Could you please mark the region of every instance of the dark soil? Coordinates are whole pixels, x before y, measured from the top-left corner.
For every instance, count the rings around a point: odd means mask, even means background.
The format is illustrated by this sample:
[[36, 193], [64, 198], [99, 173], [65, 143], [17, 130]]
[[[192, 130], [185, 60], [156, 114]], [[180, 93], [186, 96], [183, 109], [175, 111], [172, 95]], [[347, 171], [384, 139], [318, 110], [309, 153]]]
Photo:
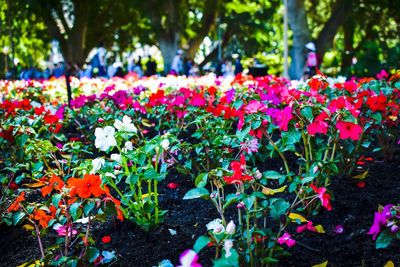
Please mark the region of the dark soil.
[[[358, 188], [353, 180], [342, 178], [333, 180], [330, 188], [334, 193], [333, 210], [329, 212], [323, 211], [318, 215], [310, 219], [316, 224], [322, 224], [325, 229], [326, 234], [317, 234], [310, 232], [292, 235], [295, 239], [314, 250], [308, 249], [301, 245], [297, 245], [288, 250], [293, 256], [281, 259], [279, 266], [311, 266], [328, 260], [330, 266], [348, 267], [353, 266], [383, 266], [387, 261], [392, 260], [396, 266], [400, 263], [399, 242], [394, 242], [389, 248], [382, 250], [376, 250], [370, 235], [366, 234], [373, 221], [373, 216], [379, 204], [399, 203], [400, 181], [400, 164], [396, 163], [375, 163], [370, 168], [370, 174], [365, 181], [365, 188]], [[130, 222], [110, 222], [98, 230], [94, 231], [94, 238], [99, 241], [101, 249], [115, 250], [119, 256], [119, 262], [112, 266], [140, 266], [147, 267], [156, 266], [162, 259], [170, 259], [174, 264], [178, 264], [179, 254], [188, 248], [192, 247], [197, 237], [206, 232], [205, 224], [219, 216], [211, 204], [203, 200], [182, 200], [185, 193], [194, 186], [191, 180], [178, 175], [169, 178], [160, 184], [160, 204], [163, 209], [169, 209], [165, 221], [157, 230], [148, 233], [144, 232]], [[20, 227], [11, 228], [3, 226], [0, 229], [0, 266], [15, 266], [33, 258], [40, 258], [36, 239]], [[201, 263], [205, 266], [211, 266], [212, 248], [200, 254]], [[111, 235], [112, 241], [108, 244], [102, 245], [100, 241], [104, 235]], [[332, 231], [337, 225], [341, 225], [345, 228], [343, 234], [336, 234]], [[169, 189], [166, 185], [172, 181], [181, 185], [176, 189]], [[176, 231], [177, 235], [171, 235], [169, 229]], [[45, 240], [45, 244], [51, 241]]]

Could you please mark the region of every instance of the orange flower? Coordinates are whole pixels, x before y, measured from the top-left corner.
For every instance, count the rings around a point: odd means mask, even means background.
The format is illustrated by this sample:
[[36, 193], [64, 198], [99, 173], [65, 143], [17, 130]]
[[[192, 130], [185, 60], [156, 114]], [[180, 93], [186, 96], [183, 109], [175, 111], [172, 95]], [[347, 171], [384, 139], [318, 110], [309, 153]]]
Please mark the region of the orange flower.
[[46, 228], [47, 227], [49, 222], [53, 217], [52, 215], [48, 215], [44, 210], [39, 209], [35, 211], [33, 215], [33, 219], [34, 219], [40, 223], [38, 224], [44, 228]]
[[77, 195], [82, 198], [88, 198], [93, 195], [94, 197], [98, 197], [106, 193], [101, 187], [101, 181], [100, 176], [91, 174], [86, 174], [83, 179], [75, 178], [71, 178], [68, 180], [68, 184], [71, 189], [70, 196], [74, 196]]
[[25, 192], [21, 192], [21, 193], [9, 207], [7, 210], [9, 212], [16, 211], [18, 210], [20, 206], [19, 206], [22, 201], [26, 200], [25, 196]]
[[63, 180], [59, 177], [53, 174], [53, 176], [49, 179], [49, 183], [41, 189], [42, 196], [44, 197], [50, 194], [51, 193], [53, 189], [59, 191], [61, 191], [65, 184]]

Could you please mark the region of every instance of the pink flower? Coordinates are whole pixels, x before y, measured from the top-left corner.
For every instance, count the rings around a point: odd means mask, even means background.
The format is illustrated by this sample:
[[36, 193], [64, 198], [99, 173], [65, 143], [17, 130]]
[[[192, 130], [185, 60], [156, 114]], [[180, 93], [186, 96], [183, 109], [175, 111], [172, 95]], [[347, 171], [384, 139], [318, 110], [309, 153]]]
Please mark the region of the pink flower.
[[383, 69], [375, 76], [380, 80], [387, 78], [388, 78], [388, 73]]
[[280, 245], [285, 244], [289, 247], [291, 247], [295, 245], [296, 243], [296, 241], [292, 239], [290, 234], [288, 233], [286, 233], [280, 237], [277, 241]]
[[330, 200], [331, 196], [328, 194], [324, 192], [326, 192], [326, 188], [323, 187], [319, 188], [314, 185], [315, 184], [310, 184], [310, 186], [313, 190], [314, 192], [318, 194], [319, 199], [321, 200], [322, 204], [328, 211], [332, 210], [332, 205], [331, 207]]
[[250, 114], [257, 113], [259, 111], [265, 111], [266, 108], [264, 104], [257, 100], [252, 100], [245, 106], [244, 110], [245, 108], [246, 113]]
[[176, 267], [199, 267], [203, 266], [201, 264], [197, 262], [199, 258], [196, 252], [190, 249], [186, 249], [180, 256], [180, 264], [182, 264]]
[[282, 110], [271, 108], [267, 110], [267, 114], [269, 115], [274, 119], [274, 123], [278, 126], [279, 126], [280, 130], [285, 131], [289, 130], [288, 129], [288, 125], [290, 121], [293, 117], [292, 112], [293, 112], [291, 107], [287, 106]]
[[308, 125], [307, 129], [308, 133], [312, 136], [316, 136], [314, 135], [318, 133], [326, 134], [328, 130], [329, 124], [323, 121], [315, 121]]
[[[58, 236], [66, 236], [67, 228], [67, 226], [66, 225], [62, 225], [57, 223], [53, 227], [53, 229], [57, 232]], [[72, 230], [72, 234], [73, 236], [77, 234], [77, 230], [73, 229]], [[71, 230], [69, 227], [68, 232], [69, 232], [69, 236], [71, 236]]]
[[299, 233], [304, 232], [302, 231], [308, 230], [314, 232], [316, 232], [316, 230], [311, 221], [308, 221], [307, 224], [305, 224], [301, 226], [297, 227], [296, 232]]
[[339, 121], [338, 123], [337, 121], [336, 127], [339, 131], [339, 135], [340, 139], [345, 139], [349, 138], [353, 140], [358, 140], [360, 137], [362, 133], [362, 129], [363, 130], [361, 126], [350, 122], [343, 121]]

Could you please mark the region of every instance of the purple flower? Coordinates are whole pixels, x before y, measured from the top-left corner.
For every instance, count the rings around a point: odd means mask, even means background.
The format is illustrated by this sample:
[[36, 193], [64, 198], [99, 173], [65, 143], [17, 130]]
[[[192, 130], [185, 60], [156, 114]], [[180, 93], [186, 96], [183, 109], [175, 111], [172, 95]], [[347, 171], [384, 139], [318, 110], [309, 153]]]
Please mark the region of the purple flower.
[[373, 235], [373, 240], [376, 240], [377, 235], [381, 232], [381, 227], [386, 225], [386, 223], [387, 219], [391, 217], [390, 209], [393, 207], [393, 204], [389, 204], [384, 207], [382, 211], [378, 212], [375, 212], [373, 225], [371, 227], [369, 230], [368, 234]]
[[226, 92], [226, 100], [228, 104], [232, 102], [235, 96], [235, 89], [231, 88], [233, 89], [231, 89], [227, 91]]
[[337, 234], [342, 234], [344, 231], [344, 229], [342, 225], [338, 225], [334, 228], [333, 232]]

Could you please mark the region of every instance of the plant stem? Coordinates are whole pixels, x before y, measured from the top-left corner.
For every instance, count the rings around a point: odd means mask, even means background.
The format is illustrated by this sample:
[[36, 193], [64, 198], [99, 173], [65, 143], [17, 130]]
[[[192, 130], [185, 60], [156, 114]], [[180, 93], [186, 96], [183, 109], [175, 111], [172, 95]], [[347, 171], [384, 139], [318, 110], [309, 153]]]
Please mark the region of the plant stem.
[[286, 171], [288, 176], [289, 181], [291, 181], [293, 180], [291, 176], [290, 175], [290, 170], [287, 161], [285, 157], [282, 153], [278, 148], [275, 143], [268, 134], [266, 136], [270, 143], [274, 148], [283, 161], [285, 168]]
[[45, 257], [45, 256], [42, 242], [40, 236], [40, 231], [36, 223], [34, 223], [35, 231], [36, 232], [39, 246], [42, 258], [43, 260]]

